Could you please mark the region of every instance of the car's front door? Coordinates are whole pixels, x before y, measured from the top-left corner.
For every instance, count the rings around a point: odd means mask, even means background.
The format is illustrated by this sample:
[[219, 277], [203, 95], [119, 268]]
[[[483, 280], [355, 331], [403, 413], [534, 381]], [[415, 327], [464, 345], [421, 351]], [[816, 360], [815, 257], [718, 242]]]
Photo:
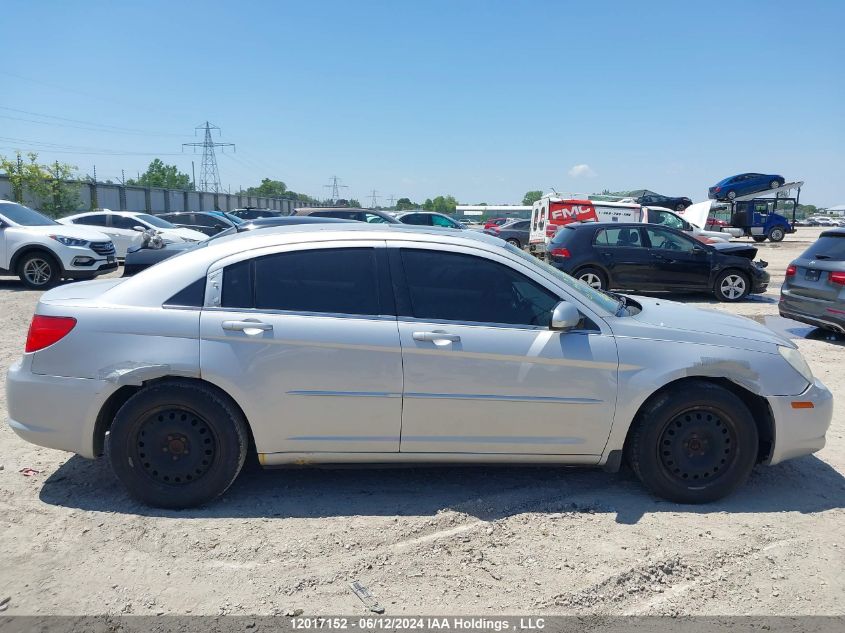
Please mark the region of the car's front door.
[[711, 255], [709, 251], [692, 238], [677, 232], [652, 226], [646, 226], [645, 231], [655, 279], [659, 279], [660, 286], [671, 288], [705, 288], [710, 286]]
[[614, 338], [588, 317], [579, 331], [561, 332], [549, 330], [550, 314], [562, 295], [525, 266], [500, 255], [457, 247], [447, 250], [410, 243], [396, 244], [390, 253], [397, 298], [404, 373], [401, 451], [413, 453], [600, 455], [606, 443], [615, 411], [618, 360]]
[[144, 224], [138, 221], [133, 218], [119, 215], [109, 215], [109, 225], [106, 230], [111, 237], [115, 245], [116, 253], [118, 257], [125, 257], [128, 249], [129, 248], [140, 243], [142, 239], [141, 232], [137, 231], [134, 227], [138, 227], [145, 228]]
[[203, 378], [217, 384], [233, 396], [249, 420], [259, 453], [291, 452], [295, 453], [326, 452], [382, 453], [398, 451], [401, 415], [402, 363], [392, 292], [388, 281], [384, 242], [363, 242], [327, 244], [267, 249], [246, 259], [236, 255], [213, 266], [209, 276], [201, 319], [200, 357]]

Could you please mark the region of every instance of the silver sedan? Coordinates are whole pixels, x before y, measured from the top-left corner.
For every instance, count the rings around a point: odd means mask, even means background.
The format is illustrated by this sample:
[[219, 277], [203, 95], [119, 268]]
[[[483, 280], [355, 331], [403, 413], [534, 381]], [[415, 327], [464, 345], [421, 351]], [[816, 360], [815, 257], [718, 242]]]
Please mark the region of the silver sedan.
[[275, 228], [222, 238], [125, 279], [95, 281], [53, 289], [40, 298], [22, 357], [7, 373], [10, 426], [27, 441], [93, 458], [107, 452], [115, 472], [132, 495], [151, 505], [176, 508], [206, 503], [224, 492], [237, 476], [252, 444], [262, 465], [366, 463], [515, 463], [602, 466], [615, 471], [625, 458], [650, 491], [677, 502], [699, 503], [719, 499], [743, 483], [756, 463], [772, 464], [822, 449], [832, 413], [832, 395], [812, 374], [794, 344], [748, 319], [666, 301], [599, 292], [497, 239], [474, 232], [400, 226], [325, 226]]

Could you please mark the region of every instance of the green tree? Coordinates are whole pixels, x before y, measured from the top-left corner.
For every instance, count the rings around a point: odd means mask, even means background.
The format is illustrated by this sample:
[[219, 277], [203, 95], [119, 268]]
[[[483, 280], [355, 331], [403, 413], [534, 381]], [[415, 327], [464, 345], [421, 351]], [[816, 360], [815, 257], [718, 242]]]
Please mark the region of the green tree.
[[0, 170], [8, 175], [16, 202], [23, 203], [26, 193], [35, 199], [37, 207], [43, 212], [54, 217], [77, 211], [81, 202], [78, 185], [72, 182], [76, 167], [69, 164], [56, 162], [52, 165], [40, 165], [37, 161], [37, 153], [28, 153], [26, 161], [18, 154], [15, 160], [9, 160], [5, 157], [0, 156]]
[[175, 165], [167, 165], [157, 158], [151, 162], [146, 171], [137, 179], [130, 179], [126, 181], [126, 185], [174, 189], [193, 190], [193, 186], [189, 175], [179, 171]]
[[427, 210], [446, 214], [450, 214], [454, 213], [456, 209], [457, 201], [452, 195], [443, 196], [436, 196], [433, 200], [428, 198], [423, 205], [423, 208]]
[[402, 197], [404, 198], [399, 198], [396, 202], [395, 209], [398, 211], [409, 210], [419, 208], [419, 205], [413, 202], [407, 197]]
[[356, 199], [349, 199], [348, 202], [348, 206], [352, 208], [362, 208], [361, 205], [360, 201]]
[[542, 198], [543, 194], [541, 190], [531, 190], [526, 192], [523, 198], [522, 204], [526, 206], [534, 205], [532, 204]]
[[249, 195], [276, 198], [280, 198], [285, 197], [288, 192], [286, 184], [284, 182], [277, 180], [272, 180], [269, 178], [263, 178], [259, 187], [250, 187], [245, 191]]

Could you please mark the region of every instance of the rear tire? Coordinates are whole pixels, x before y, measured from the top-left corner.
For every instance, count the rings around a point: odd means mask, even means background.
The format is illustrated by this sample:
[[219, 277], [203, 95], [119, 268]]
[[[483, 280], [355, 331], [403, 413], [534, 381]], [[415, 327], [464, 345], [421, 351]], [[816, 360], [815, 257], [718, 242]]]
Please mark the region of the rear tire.
[[751, 285], [749, 277], [743, 272], [736, 270], [728, 270], [721, 273], [717, 278], [714, 287], [714, 292], [718, 300], [726, 302], [736, 302], [742, 300], [750, 293]]
[[626, 446], [628, 461], [643, 484], [653, 493], [674, 502], [695, 504], [711, 502], [725, 497], [746, 481], [757, 460], [758, 432], [750, 411], [738, 396], [723, 387], [704, 381], [693, 381], [668, 390], [649, 401], [639, 413], [630, 432]]
[[732, 190], [727, 192], [727, 197], [729, 200], [733, 200], [735, 199], [737, 195], [735, 191]]
[[509, 238], [505, 241], [510, 244], [511, 244], [517, 248], [521, 248], [521, 245], [518, 239], [514, 238]]
[[683, 203], [676, 205], [675, 210], [677, 212], [682, 212], [684, 211], [686, 207]]
[[245, 461], [249, 442], [246, 422], [239, 410], [221, 397], [215, 390], [205, 385], [181, 380], [168, 380], [142, 389], [135, 394], [119, 409], [110, 430], [107, 452], [115, 474], [131, 495], [147, 505], [164, 508], [179, 509], [202, 505], [223, 494], [235, 480]]
[[775, 227], [769, 232], [768, 237], [772, 242], [778, 242], [782, 241], [785, 237], [785, 231], [779, 227]]
[[587, 267], [579, 270], [573, 274], [574, 277], [586, 283], [595, 289], [602, 290], [606, 290], [608, 287], [608, 282], [603, 272], [595, 268]]
[[772, 180], [770, 184], [770, 189], [775, 189], [779, 188], [783, 184], [778, 180]]
[[45, 290], [54, 286], [60, 281], [62, 272], [61, 267], [55, 257], [45, 251], [33, 251], [24, 255], [18, 263], [17, 271], [20, 279], [27, 288], [35, 290]]

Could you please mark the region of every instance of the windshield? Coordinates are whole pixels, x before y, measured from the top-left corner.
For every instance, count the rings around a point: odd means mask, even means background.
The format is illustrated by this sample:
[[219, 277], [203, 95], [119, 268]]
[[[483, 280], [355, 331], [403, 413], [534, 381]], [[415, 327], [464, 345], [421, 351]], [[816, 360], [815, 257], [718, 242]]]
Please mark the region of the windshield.
[[34, 210], [22, 205], [11, 202], [0, 202], [0, 216], [15, 224], [25, 226], [37, 226], [54, 225], [58, 223], [52, 219]]
[[172, 228], [176, 228], [173, 224], [161, 218], [152, 215], [146, 214], [138, 214], [137, 218], [142, 221], [155, 227], [160, 228], [168, 229]]
[[621, 301], [606, 293], [595, 289], [583, 282], [563, 272], [543, 261], [506, 242], [505, 247], [509, 252], [518, 256], [531, 265], [540, 269], [546, 274], [556, 279], [587, 301], [598, 305], [611, 314], [617, 314], [622, 306]]
[[241, 224], [245, 222], [245, 220], [229, 213], [227, 212], [222, 212], [222, 215], [226, 218], [230, 220], [233, 224], [237, 225]]

